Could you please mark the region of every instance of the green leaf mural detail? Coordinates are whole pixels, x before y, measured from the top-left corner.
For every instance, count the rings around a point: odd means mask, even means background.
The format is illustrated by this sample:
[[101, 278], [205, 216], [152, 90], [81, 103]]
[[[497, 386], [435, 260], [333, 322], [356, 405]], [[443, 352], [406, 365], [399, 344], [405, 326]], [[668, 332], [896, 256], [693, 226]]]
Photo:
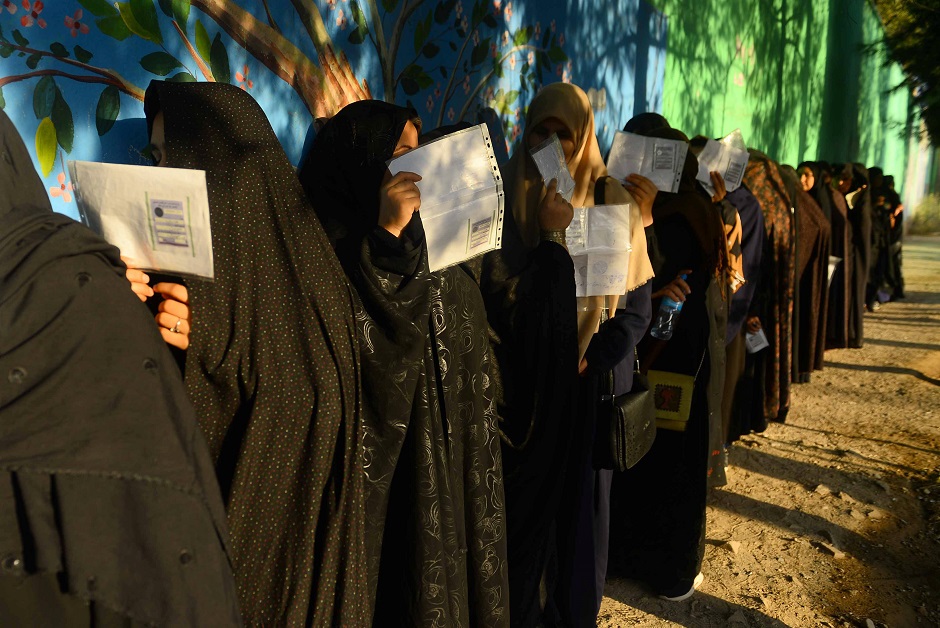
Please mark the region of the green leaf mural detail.
[[55, 127], [58, 144], [68, 153], [72, 151], [74, 136], [74, 123], [72, 113], [60, 90], [56, 86], [55, 91], [55, 100], [52, 108], [51, 119]]
[[0, 43], [0, 58], [7, 58], [11, 56], [14, 52], [14, 48], [10, 45], [6, 43]]
[[175, 69], [183, 67], [182, 63], [170, 54], [163, 52], [155, 52], [144, 56], [140, 61], [140, 65], [147, 71], [160, 76], [166, 76]]
[[35, 139], [36, 152], [43, 175], [48, 176], [53, 169], [56, 155], [57, 145], [56, 130], [54, 124], [50, 118], [47, 117], [42, 119], [37, 129]]
[[166, 16], [172, 19], [173, 17], [173, 13], [172, 0], [158, 0], [158, 5], [162, 13]]
[[397, 6], [399, 0], [382, 0], [382, 6], [384, 10], [388, 13], [392, 13]]
[[569, 60], [567, 55], [562, 48], [556, 45], [551, 48], [548, 52], [548, 56], [551, 61], [557, 63], [563, 62]]
[[433, 43], [429, 42], [423, 47], [422, 52], [423, 56], [429, 59], [434, 58], [440, 51], [439, 47]]
[[365, 41], [366, 37], [364, 33], [361, 30], [357, 29], [349, 33], [348, 39], [348, 43], [355, 45], [360, 45]]
[[43, 76], [37, 83], [34, 89], [33, 96], [33, 108], [37, 119], [48, 118], [51, 114], [57, 90], [54, 80], [51, 76]]
[[415, 54], [419, 54], [427, 40], [431, 32], [432, 26], [433, 13], [429, 12], [424, 20], [419, 22], [416, 26], [414, 36], [414, 46]]
[[439, 24], [443, 24], [448, 21], [456, 5], [456, 0], [447, 0], [438, 3], [434, 11], [434, 21]]
[[109, 17], [118, 15], [118, 10], [110, 3], [106, 0], [78, 0], [80, 5], [97, 17]]
[[228, 54], [220, 34], [216, 34], [211, 46], [209, 59], [212, 73], [217, 82], [231, 83], [231, 75]]
[[490, 38], [486, 38], [474, 47], [471, 53], [471, 65], [476, 66], [482, 63], [489, 51], [491, 40]]
[[112, 128], [117, 117], [120, 111], [120, 91], [114, 86], [108, 86], [103, 91], [99, 98], [96, 110], [96, 124], [98, 135], [101, 136], [105, 134]]
[[58, 42], [55, 42], [50, 45], [50, 50], [55, 56], [59, 57], [66, 58], [70, 56], [68, 49], [62, 44]]
[[42, 57], [38, 54], [33, 54], [27, 59], [26, 64], [29, 68], [34, 70], [37, 68], [38, 64]]
[[18, 45], [25, 47], [29, 45], [29, 41], [19, 32], [21, 31], [14, 29], [12, 33], [13, 38]]
[[171, 77], [166, 80], [172, 82], [185, 82], [187, 83], [196, 82], [196, 78], [192, 76], [189, 72], [180, 72]]
[[0, 88], [0, 109], [5, 109], [6, 103], [3, 94], [2, 88]]
[[185, 29], [190, 14], [191, 4], [191, 0], [172, 0], [172, 10], [174, 19]]
[[205, 60], [210, 59], [211, 51], [211, 41], [207, 31], [201, 21], [196, 20], [195, 35], [196, 48], [200, 56]]
[[107, 17], [96, 20], [96, 24], [102, 33], [119, 41], [127, 39], [132, 33], [125, 23], [123, 18], [119, 15]]
[[76, 59], [82, 63], [88, 63], [93, 57], [93, 53], [81, 47], [76, 45], [74, 48], [74, 52]]
[[129, 2], [117, 3], [118, 10], [127, 28], [133, 33], [154, 43], [162, 45], [163, 41], [159, 28], [155, 7], [152, 0], [129, 0]]

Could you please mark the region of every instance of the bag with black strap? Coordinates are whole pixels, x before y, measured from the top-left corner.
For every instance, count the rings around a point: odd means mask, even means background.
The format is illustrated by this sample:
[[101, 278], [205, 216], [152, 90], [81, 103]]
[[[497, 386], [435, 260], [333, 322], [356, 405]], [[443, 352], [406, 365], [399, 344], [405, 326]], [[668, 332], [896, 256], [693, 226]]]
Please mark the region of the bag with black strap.
[[[640, 372], [638, 356], [634, 348], [634, 363], [633, 386], [629, 392], [615, 396], [613, 372], [609, 371], [602, 376], [600, 398], [598, 407], [593, 458], [594, 468], [623, 471], [634, 466], [651, 448], [656, 435], [655, 408], [654, 399], [645, 375]], [[595, 205], [605, 205], [605, 189], [607, 176], [595, 182]]]

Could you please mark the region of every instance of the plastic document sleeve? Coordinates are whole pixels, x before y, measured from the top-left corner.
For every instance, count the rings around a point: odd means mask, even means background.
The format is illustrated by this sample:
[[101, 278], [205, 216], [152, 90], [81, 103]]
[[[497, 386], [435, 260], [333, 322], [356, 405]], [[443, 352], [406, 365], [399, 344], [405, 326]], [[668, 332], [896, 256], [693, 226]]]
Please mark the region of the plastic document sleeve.
[[609, 175], [622, 182], [631, 174], [639, 174], [651, 180], [660, 192], [676, 193], [678, 189], [689, 145], [683, 141], [648, 137], [617, 130], [612, 144], [607, 165]]
[[698, 158], [699, 168], [697, 179], [712, 196], [716, 193], [711, 181], [710, 172], [717, 171], [723, 176], [727, 192], [732, 192], [741, 186], [743, 178], [749, 159], [749, 153], [745, 150], [740, 150], [713, 140], [708, 140], [706, 144]]
[[393, 176], [404, 171], [418, 173], [423, 179], [416, 183], [421, 193], [420, 213], [425, 233], [429, 266], [432, 272], [458, 264], [484, 253], [501, 247], [504, 213], [503, 181], [497, 164], [490, 137], [485, 125], [481, 124], [437, 139], [390, 161], [388, 167]]
[[139, 268], [173, 274], [214, 279], [214, 267], [205, 171], [72, 161], [68, 165], [82, 222], [120, 250], [129, 263]]

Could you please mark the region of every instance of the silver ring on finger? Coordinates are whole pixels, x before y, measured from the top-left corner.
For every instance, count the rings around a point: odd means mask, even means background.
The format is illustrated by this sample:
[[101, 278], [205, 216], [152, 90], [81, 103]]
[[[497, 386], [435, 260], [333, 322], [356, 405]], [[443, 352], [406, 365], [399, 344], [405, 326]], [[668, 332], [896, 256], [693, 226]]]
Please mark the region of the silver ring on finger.
[[182, 318], [178, 318], [178, 319], [174, 326], [170, 327], [169, 330], [170, 332], [178, 334], [181, 333], [180, 327], [182, 322]]

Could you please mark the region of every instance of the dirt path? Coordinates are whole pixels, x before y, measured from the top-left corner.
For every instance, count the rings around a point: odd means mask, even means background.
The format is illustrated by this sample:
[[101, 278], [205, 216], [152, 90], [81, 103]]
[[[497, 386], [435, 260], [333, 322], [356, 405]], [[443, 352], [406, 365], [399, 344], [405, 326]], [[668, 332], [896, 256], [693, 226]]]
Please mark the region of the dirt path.
[[681, 603], [663, 602], [633, 581], [609, 581], [598, 624], [606, 628], [624, 626], [749, 627], [940, 626], [940, 238], [911, 238], [905, 243], [904, 266], [908, 298], [866, 316], [864, 349], [827, 351], [825, 370], [814, 375], [811, 383], [794, 386], [788, 423], [771, 425], [765, 433], [746, 437], [730, 451], [729, 485], [711, 494], [703, 586], [691, 599]]

